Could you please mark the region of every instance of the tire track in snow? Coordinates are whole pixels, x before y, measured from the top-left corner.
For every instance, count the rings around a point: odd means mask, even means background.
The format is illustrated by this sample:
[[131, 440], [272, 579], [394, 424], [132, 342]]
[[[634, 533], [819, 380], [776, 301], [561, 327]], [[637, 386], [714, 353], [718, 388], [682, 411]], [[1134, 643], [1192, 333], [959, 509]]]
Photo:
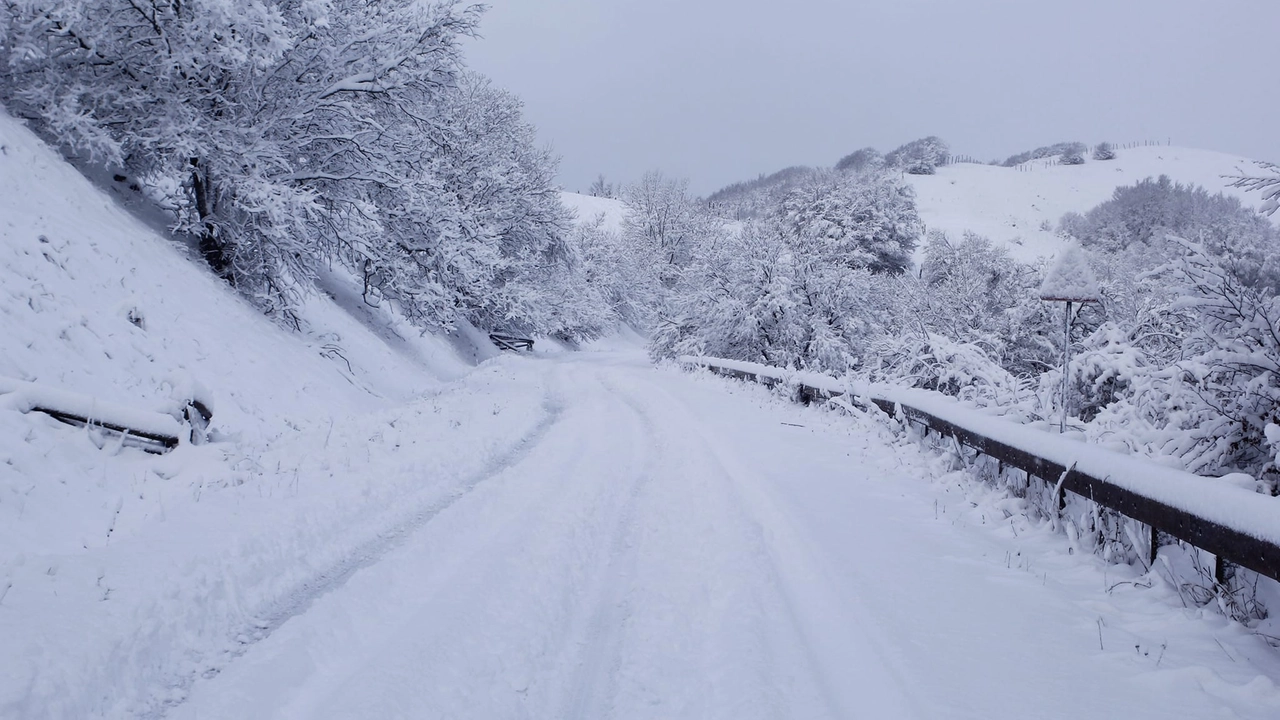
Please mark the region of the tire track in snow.
[[[820, 564], [816, 546], [801, 541], [802, 533], [776, 511], [763, 506], [755, 473], [732, 460], [713, 428], [704, 428], [687, 402], [658, 383], [647, 382], [642, 396], [647, 413], [666, 418], [661, 427], [678, 435], [674, 444], [700, 472], [725, 527], [737, 531], [724, 533], [741, 539], [733, 551], [749, 555], [759, 577], [752, 604], [761, 622], [750, 631], [759, 635], [763, 676], [775, 680], [799, 669], [789, 664], [798, 662], [819, 695], [816, 699], [828, 717], [847, 717], [859, 710], [840, 689], [853, 679], [833, 677], [826, 661], [815, 648], [814, 623], [829, 625], [841, 619], [848, 630], [850, 616], [840, 611], [840, 606], [859, 599], [840, 596], [817, 569]], [[859, 626], [856, 633], [870, 652], [881, 684], [875, 689], [894, 708], [894, 717], [927, 717], [912, 701], [906, 681], [886, 654], [882, 641]], [[771, 700], [777, 716], [797, 711], [785, 687], [757, 688], [762, 700]]]
[[558, 388], [552, 388], [542, 404], [547, 415], [532, 431], [477, 472], [466, 478], [445, 495], [427, 491], [429, 498], [419, 500], [412, 509], [370, 539], [358, 545], [346, 557], [314, 575], [257, 616], [251, 624], [231, 633], [231, 650], [222, 652], [216, 659], [200, 658], [205, 670], [184, 675], [167, 687], [152, 692], [150, 701], [138, 717], [155, 719], [162, 718], [187, 699], [190, 688], [197, 682], [214, 678], [253, 646], [269, 637], [288, 621], [303, 614], [320, 598], [342, 587], [355, 573], [376, 563], [443, 512], [463, 499], [483, 483], [515, 465], [532, 452], [560, 420], [564, 411], [564, 404]]
[[597, 374], [596, 380], [614, 397], [618, 399], [639, 422], [645, 439], [640, 469], [634, 473], [617, 515], [612, 522], [613, 528], [603, 566], [596, 569], [594, 582], [586, 594], [591, 610], [585, 626], [573, 641], [583, 645], [578, 654], [578, 668], [569, 683], [567, 707], [558, 716], [569, 719], [592, 720], [609, 717], [620, 664], [621, 631], [630, 611], [628, 602], [636, 560], [636, 507], [641, 493], [652, 480], [659, 448], [656, 429], [651, 419], [635, 402]]

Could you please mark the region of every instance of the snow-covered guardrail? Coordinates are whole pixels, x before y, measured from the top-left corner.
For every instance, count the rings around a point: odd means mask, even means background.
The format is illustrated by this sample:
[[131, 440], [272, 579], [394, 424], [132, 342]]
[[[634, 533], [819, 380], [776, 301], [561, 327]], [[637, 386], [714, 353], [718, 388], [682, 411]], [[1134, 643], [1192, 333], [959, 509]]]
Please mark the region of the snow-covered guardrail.
[[[40, 412], [68, 424], [99, 428], [119, 436], [123, 444], [155, 453], [162, 453], [177, 446], [184, 431], [190, 432], [174, 417], [164, 413], [141, 410], [102, 401], [96, 398], [36, 384], [0, 377], [0, 409], [16, 410], [23, 413]], [[196, 421], [208, 422], [208, 411], [197, 408], [202, 417]]]
[[1232, 563], [1280, 581], [1280, 499], [1262, 495], [1220, 480], [1170, 468], [1141, 457], [1127, 455], [1003, 419], [935, 392], [894, 386], [851, 383], [814, 373], [795, 372], [749, 362], [685, 356], [680, 358], [681, 364], [705, 368], [722, 375], [773, 385], [781, 384], [795, 388], [797, 399], [805, 403], [845, 395], [935, 431], [994, 459], [1053, 485], [1061, 503], [1066, 490], [1149, 526], [1149, 558], [1154, 562], [1160, 532], [1214, 554], [1215, 574], [1220, 582], [1224, 577], [1224, 563]]
[[503, 350], [518, 351], [522, 349], [527, 350], [531, 352], [533, 350], [534, 340], [527, 338], [504, 333], [492, 332], [489, 336], [490, 341]]

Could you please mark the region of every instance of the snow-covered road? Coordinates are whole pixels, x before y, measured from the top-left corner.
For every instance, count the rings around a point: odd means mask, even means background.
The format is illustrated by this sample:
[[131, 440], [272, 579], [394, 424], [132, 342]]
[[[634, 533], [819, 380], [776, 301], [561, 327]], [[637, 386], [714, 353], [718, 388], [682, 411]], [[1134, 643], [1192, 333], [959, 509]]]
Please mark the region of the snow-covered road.
[[[922, 479], [933, 462], [917, 449], [866, 422], [785, 405], [756, 388], [650, 366], [635, 356], [582, 353], [522, 363], [549, 391], [550, 419], [510, 461], [431, 517], [398, 546], [318, 596], [297, 598], [298, 611], [214, 676], [195, 683], [188, 698], [168, 712], [174, 718], [1211, 718], [1280, 716], [1274, 660], [1259, 639], [1257, 657], [1240, 657], [1239, 627], [1172, 608], [1158, 591], [1107, 592], [1101, 563], [1067, 555], [1063, 539], [1041, 532], [983, 528], [964, 492]], [[1220, 636], [1228, 638], [1219, 657], [1208, 654]]]

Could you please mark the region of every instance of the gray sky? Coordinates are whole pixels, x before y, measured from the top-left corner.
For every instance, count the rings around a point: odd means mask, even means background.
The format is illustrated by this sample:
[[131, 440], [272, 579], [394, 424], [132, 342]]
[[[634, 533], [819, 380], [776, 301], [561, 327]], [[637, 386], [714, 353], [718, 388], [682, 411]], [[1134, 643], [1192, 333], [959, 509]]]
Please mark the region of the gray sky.
[[490, 0], [480, 40], [468, 45], [469, 64], [525, 100], [527, 117], [562, 158], [560, 180], [568, 190], [584, 190], [600, 171], [613, 181], [633, 181], [650, 168], [689, 178], [693, 191], [703, 195], [725, 184], [797, 164], [833, 165], [843, 154], [870, 144], [883, 152], [923, 135], [939, 134], [957, 152], [987, 160], [1063, 140], [1127, 142], [1154, 139], [1280, 162], [1280, 0], [796, 0]]

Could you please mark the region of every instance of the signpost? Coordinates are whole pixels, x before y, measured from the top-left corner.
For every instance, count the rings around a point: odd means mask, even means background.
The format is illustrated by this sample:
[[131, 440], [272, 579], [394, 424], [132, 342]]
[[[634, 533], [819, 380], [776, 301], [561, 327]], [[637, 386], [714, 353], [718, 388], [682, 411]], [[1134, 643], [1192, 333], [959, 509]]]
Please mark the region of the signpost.
[[1060, 433], [1065, 432], [1070, 384], [1070, 328], [1073, 303], [1099, 302], [1100, 296], [1096, 279], [1089, 265], [1087, 256], [1079, 245], [1073, 243], [1064, 248], [1045, 276], [1040, 292], [1040, 298], [1045, 301], [1064, 302], [1064, 333]]

